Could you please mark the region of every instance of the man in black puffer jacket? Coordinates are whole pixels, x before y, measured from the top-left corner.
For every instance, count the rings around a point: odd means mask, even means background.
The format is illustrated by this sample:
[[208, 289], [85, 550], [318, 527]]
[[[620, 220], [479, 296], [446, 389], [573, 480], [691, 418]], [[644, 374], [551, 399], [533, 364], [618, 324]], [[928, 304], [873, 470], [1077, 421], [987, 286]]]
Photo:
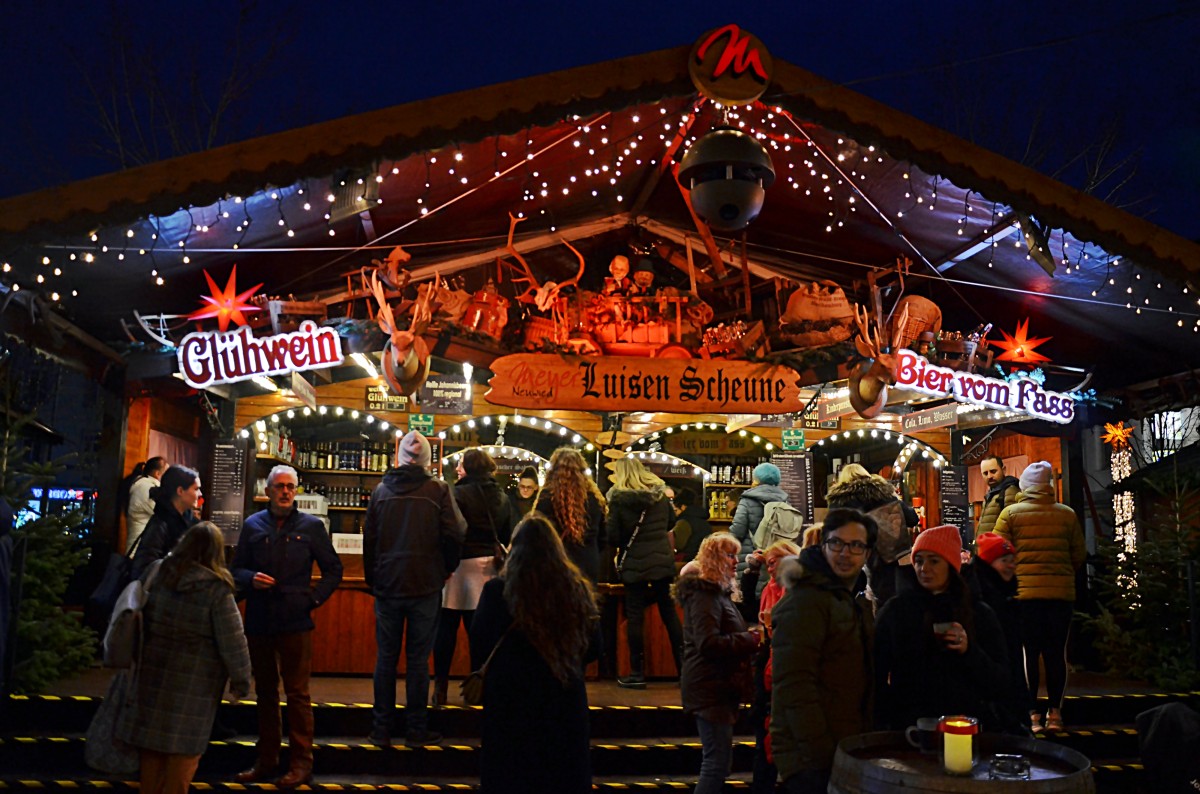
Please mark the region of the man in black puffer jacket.
[[[282, 741], [278, 691], [281, 678], [287, 700], [290, 751], [289, 770], [276, 784], [287, 790], [312, 780], [314, 720], [309, 689], [314, 624], [309, 612], [327, 601], [342, 580], [343, 566], [321, 521], [295, 508], [298, 475], [291, 466], [274, 466], [267, 478], [268, 508], [251, 515], [243, 524], [231, 569], [240, 594], [246, 598], [245, 626], [255, 684], [259, 728], [258, 759], [253, 767], [235, 776], [236, 783], [250, 783], [274, 777]], [[320, 568], [321, 578], [315, 588], [310, 585], [314, 560]]]

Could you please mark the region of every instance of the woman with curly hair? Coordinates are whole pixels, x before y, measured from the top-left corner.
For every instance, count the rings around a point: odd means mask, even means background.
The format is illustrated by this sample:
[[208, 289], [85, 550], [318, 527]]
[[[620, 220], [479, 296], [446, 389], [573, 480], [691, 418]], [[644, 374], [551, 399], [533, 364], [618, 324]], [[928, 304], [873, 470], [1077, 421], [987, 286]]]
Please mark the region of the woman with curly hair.
[[548, 791], [591, 792], [588, 703], [583, 671], [598, 645], [597, 609], [593, 585], [568, 558], [554, 525], [544, 516], [534, 511], [517, 526], [502, 574], [485, 584], [471, 627], [472, 667], [478, 670], [492, 653], [484, 683], [480, 789], [487, 794]]
[[758, 629], [748, 629], [734, 599], [741, 600], [735, 577], [741, 541], [729, 532], [717, 532], [703, 539], [697, 554], [695, 571], [681, 576], [674, 586], [674, 595], [684, 611], [681, 691], [683, 710], [695, 715], [702, 746], [702, 759], [699, 779], [695, 789], [696, 794], [714, 794], [722, 791], [732, 763], [733, 727], [737, 717], [741, 692], [734, 679], [745, 674], [745, 663], [757, 653], [761, 637]]
[[251, 666], [243, 624], [234, 600], [234, 582], [224, 560], [224, 535], [212, 522], [198, 522], [184, 533], [167, 559], [157, 564], [143, 613], [143, 643], [133, 699], [124, 706], [116, 727], [117, 738], [139, 749], [141, 792], [186, 792], [203, 752], [208, 748], [213, 722], [228, 681], [235, 702], [245, 696], [250, 687]]
[[544, 483], [533, 509], [549, 518], [557, 529], [569, 559], [594, 583], [598, 580], [600, 560], [599, 542], [606, 509], [605, 499], [592, 479], [586, 474], [587, 464], [582, 454], [573, 447], [561, 447], [552, 454]]

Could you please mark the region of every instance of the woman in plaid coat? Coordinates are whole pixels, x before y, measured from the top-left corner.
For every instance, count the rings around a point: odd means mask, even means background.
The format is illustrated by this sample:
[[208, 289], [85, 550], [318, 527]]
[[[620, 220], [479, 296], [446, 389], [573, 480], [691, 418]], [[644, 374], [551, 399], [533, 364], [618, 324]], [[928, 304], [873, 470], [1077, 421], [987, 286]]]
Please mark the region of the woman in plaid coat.
[[115, 731], [118, 738], [140, 749], [141, 794], [186, 792], [209, 739], [213, 721], [228, 680], [233, 699], [240, 699], [249, 691], [251, 676], [249, 656], [241, 619], [235, 605], [233, 583], [224, 561], [223, 534], [212, 522], [201, 522], [190, 528], [160, 566], [143, 613], [143, 647], [133, 696], [123, 709]]

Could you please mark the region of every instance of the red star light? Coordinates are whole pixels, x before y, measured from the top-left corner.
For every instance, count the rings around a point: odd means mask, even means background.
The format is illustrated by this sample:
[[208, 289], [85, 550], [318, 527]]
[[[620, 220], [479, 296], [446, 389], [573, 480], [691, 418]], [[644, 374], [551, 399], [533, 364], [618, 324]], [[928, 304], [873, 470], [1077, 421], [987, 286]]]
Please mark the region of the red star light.
[[262, 309], [246, 301], [261, 287], [261, 283], [246, 291], [238, 294], [236, 288], [236, 265], [234, 265], [224, 291], [220, 290], [206, 269], [204, 272], [211, 294], [210, 296], [201, 296], [201, 300], [209, 305], [188, 315], [188, 320], [197, 320], [216, 318], [220, 332], [226, 331], [231, 320], [239, 326], [248, 324], [243, 312], [258, 312]]
[[995, 359], [998, 361], [1011, 361], [1024, 364], [1047, 363], [1052, 360], [1033, 351], [1044, 342], [1049, 341], [1052, 337], [1030, 339], [1028, 335], [1029, 320], [1027, 319], [1017, 325], [1014, 335], [1010, 336], [1007, 332], [1000, 332], [1004, 337], [1003, 341], [988, 341], [991, 345], [1001, 348], [1004, 352]]

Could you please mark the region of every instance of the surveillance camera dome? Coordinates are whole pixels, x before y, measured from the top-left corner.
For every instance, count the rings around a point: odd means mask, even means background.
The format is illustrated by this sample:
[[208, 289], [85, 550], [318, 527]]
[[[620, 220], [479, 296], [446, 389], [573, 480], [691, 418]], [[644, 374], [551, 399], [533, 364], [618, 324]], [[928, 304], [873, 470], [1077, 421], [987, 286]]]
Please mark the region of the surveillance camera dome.
[[689, 190], [693, 207], [699, 216], [715, 229], [725, 231], [736, 231], [744, 228], [759, 215], [765, 196], [765, 189], [773, 183], [775, 175], [771, 160], [764, 147], [751, 136], [733, 128], [721, 127], [700, 138], [682, 158], [678, 177], [681, 184]]

